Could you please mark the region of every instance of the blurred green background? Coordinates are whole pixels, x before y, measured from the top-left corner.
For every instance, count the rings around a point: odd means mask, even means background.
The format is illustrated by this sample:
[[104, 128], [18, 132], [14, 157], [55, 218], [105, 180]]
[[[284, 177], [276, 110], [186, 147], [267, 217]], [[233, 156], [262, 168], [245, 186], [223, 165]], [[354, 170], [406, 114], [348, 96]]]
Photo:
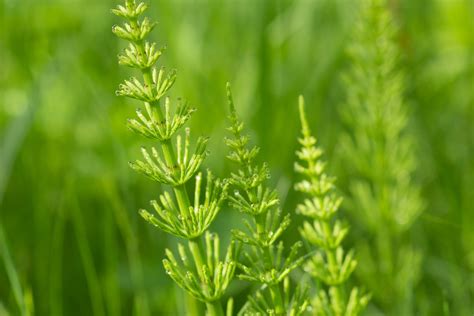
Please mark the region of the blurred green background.
[[[124, 44], [111, 34], [111, 26], [120, 21], [109, 12], [116, 0], [0, 0], [0, 258], [0, 315], [16, 315], [20, 313], [15, 294], [15, 285], [8, 277], [16, 274], [28, 308], [38, 315], [174, 315], [182, 296], [164, 272], [161, 263], [164, 247], [175, 244], [175, 239], [145, 223], [135, 211], [159, 193], [161, 187], [131, 171], [126, 162], [138, 157], [143, 140], [126, 129], [125, 122], [139, 104], [115, 96], [114, 91], [122, 79], [131, 76], [130, 70], [117, 65], [116, 56]], [[350, 64], [346, 51], [356, 16], [356, 1], [346, 0], [153, 0], [148, 14], [159, 22], [152, 39], [168, 47], [160, 63], [178, 70], [178, 80], [171, 95], [184, 97], [198, 109], [190, 123], [195, 135], [209, 135], [211, 155], [204, 164], [224, 178], [230, 168], [223, 143], [226, 123], [225, 82], [231, 81], [239, 112], [246, 122], [254, 142], [261, 146], [260, 160], [268, 161], [272, 171], [272, 180], [281, 194], [285, 211], [293, 212], [295, 204], [293, 161], [299, 127], [296, 104], [299, 93], [305, 95], [312, 127], [325, 149], [332, 173], [340, 174], [337, 146], [341, 125], [338, 110], [345, 98], [341, 74]], [[419, 166], [416, 176], [422, 187], [426, 210], [416, 223], [413, 232], [423, 253], [423, 272], [416, 290], [420, 315], [474, 315], [474, 309], [474, 23], [474, 2], [469, 0], [391, 0], [390, 7], [400, 30], [397, 40], [402, 56], [400, 68], [406, 75], [405, 99], [411, 116], [411, 129], [420, 145]], [[233, 219], [238, 221], [239, 214], [224, 208], [212, 228], [227, 236]], [[232, 295], [245, 298], [245, 285], [238, 283], [230, 290]], [[294, 229], [285, 235], [291, 241], [299, 237]]]

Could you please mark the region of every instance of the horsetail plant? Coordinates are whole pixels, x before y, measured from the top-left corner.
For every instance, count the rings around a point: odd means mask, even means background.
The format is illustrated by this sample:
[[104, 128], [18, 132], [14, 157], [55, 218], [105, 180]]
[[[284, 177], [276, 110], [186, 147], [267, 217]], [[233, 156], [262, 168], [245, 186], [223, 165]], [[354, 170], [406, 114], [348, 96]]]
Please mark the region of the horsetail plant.
[[227, 84], [227, 93], [230, 110], [230, 125], [228, 129], [232, 134], [232, 138], [226, 138], [226, 143], [230, 150], [228, 158], [237, 163], [240, 167], [237, 172], [232, 173], [229, 181], [234, 191], [228, 198], [231, 206], [242, 213], [249, 215], [250, 220], [244, 221], [248, 231], [234, 230], [232, 235], [248, 247], [244, 253], [245, 263], [237, 263], [241, 273], [237, 276], [241, 279], [261, 284], [262, 288], [255, 296], [249, 298], [249, 303], [244, 310], [247, 315], [299, 315], [305, 312], [307, 304], [306, 296], [301, 294], [301, 290], [297, 289], [294, 296], [290, 297], [290, 289], [288, 277], [291, 271], [302, 264], [304, 258], [298, 257], [298, 250], [302, 247], [302, 242], [297, 242], [291, 248], [288, 254], [285, 258], [283, 242], [277, 242], [279, 238], [288, 227], [290, 223], [290, 215], [288, 214], [282, 217], [282, 211], [278, 208], [279, 200], [276, 190], [269, 188], [266, 184], [269, 174], [269, 169], [265, 163], [259, 166], [255, 161], [259, 148], [248, 146], [249, 138], [242, 134], [244, 125], [237, 116], [229, 84]]
[[304, 269], [316, 279], [321, 285], [312, 302], [313, 314], [324, 316], [350, 316], [359, 315], [369, 301], [369, 295], [361, 295], [357, 288], [353, 288], [347, 298], [346, 291], [346, 283], [357, 265], [353, 251], [345, 252], [341, 244], [350, 229], [335, 217], [342, 202], [342, 198], [336, 194], [334, 184], [335, 178], [325, 174], [326, 163], [321, 160], [323, 150], [316, 146], [317, 140], [312, 135], [306, 117], [304, 106], [304, 99], [300, 95], [299, 102], [299, 108], [302, 136], [299, 141], [302, 148], [296, 152], [299, 161], [295, 163], [295, 171], [303, 177], [301, 181], [295, 184], [295, 189], [309, 196], [303, 202], [297, 206], [297, 212], [308, 218], [300, 229], [301, 237], [317, 249], [305, 264]]
[[[387, 313], [394, 315], [409, 315], [413, 313], [413, 291], [416, 284], [421, 262], [421, 255], [413, 246], [410, 237], [410, 229], [424, 208], [420, 195], [420, 188], [412, 179], [417, 163], [414, 151], [414, 141], [407, 129], [409, 119], [402, 92], [403, 80], [401, 72], [396, 67], [399, 53], [394, 42], [395, 28], [385, 1], [379, 0], [362, 1], [363, 7], [361, 16], [354, 33], [354, 40], [349, 50], [353, 65], [346, 75], [347, 97], [341, 113], [347, 129], [341, 140], [341, 151], [347, 176], [348, 207], [367, 238], [362, 239], [358, 246], [362, 268], [357, 270], [364, 283], [374, 292], [374, 302]], [[362, 240], [371, 240], [368, 244]]]
[[[156, 25], [147, 18], [140, 18], [147, 8], [146, 4], [132, 0], [126, 0], [124, 5], [119, 5], [112, 12], [127, 21], [121, 26], [114, 26], [112, 30], [117, 36], [129, 42], [128, 48], [118, 58], [120, 64], [139, 70], [143, 80], [133, 77], [119, 86], [116, 95], [129, 97], [144, 103], [144, 110], [136, 110], [137, 118], [128, 120], [128, 127], [133, 131], [147, 138], [157, 141], [160, 148], [142, 149], [143, 160], [139, 160], [130, 164], [133, 169], [153, 180], [172, 188], [173, 194], [165, 192], [156, 200], [151, 201], [155, 215], [141, 208], [140, 214], [146, 221], [168, 233], [187, 240], [187, 248], [180, 242], [178, 248], [178, 260], [171, 250], [166, 250], [166, 258], [163, 262], [166, 271], [176, 283], [194, 297], [206, 304], [208, 315], [224, 315], [220, 300], [233, 277], [236, 266], [237, 249], [233, 240], [227, 249], [224, 259], [221, 259], [219, 237], [207, 230], [216, 216], [226, 195], [228, 183], [214, 178], [211, 172], [207, 171], [207, 184], [202, 188], [202, 173], [196, 174], [207, 154], [206, 148], [207, 138], [198, 138], [194, 154], [190, 154], [190, 129], [186, 128], [183, 136], [177, 134], [190, 118], [194, 110], [184, 101], [178, 100], [173, 115], [171, 110], [172, 99], [166, 95], [176, 80], [176, 71], [167, 72], [164, 68], [158, 69], [156, 65], [163, 52], [156, 44], [148, 42], [147, 38]], [[185, 186], [194, 176], [195, 188], [193, 203]]]

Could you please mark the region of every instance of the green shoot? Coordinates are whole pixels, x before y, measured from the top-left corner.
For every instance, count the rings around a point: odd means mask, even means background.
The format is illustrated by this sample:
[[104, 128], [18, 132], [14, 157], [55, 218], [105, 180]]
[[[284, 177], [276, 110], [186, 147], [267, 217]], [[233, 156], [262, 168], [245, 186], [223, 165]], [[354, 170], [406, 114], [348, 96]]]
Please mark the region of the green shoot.
[[387, 7], [387, 2], [380, 0], [362, 1], [363, 6], [361, 16], [354, 30], [353, 42], [348, 50], [354, 64], [346, 74], [347, 97], [341, 113], [347, 129], [341, 140], [341, 150], [344, 160], [345, 172], [348, 176], [347, 185], [350, 212], [370, 241], [361, 240], [357, 245], [362, 267], [357, 271], [365, 284], [371, 288], [374, 294], [374, 302], [385, 311], [397, 315], [409, 315], [415, 312], [413, 308], [414, 298], [413, 293], [421, 267], [421, 253], [414, 248], [410, 239], [410, 230], [423, 209], [423, 202], [420, 196], [420, 188], [413, 179], [414, 172], [417, 165], [416, 152], [413, 138], [408, 129], [408, 112], [403, 97], [403, 77], [397, 66], [399, 52], [394, 39], [395, 31], [394, 22]]
[[304, 106], [304, 99], [300, 95], [299, 102], [299, 110], [302, 129], [302, 137], [298, 139], [302, 148], [296, 152], [299, 161], [295, 163], [295, 170], [304, 178], [294, 186], [296, 190], [306, 194], [307, 198], [297, 208], [297, 212], [308, 218], [300, 229], [301, 236], [317, 250], [304, 265], [305, 270], [313, 276], [318, 282], [322, 283], [321, 289], [315, 296], [312, 303], [315, 315], [328, 316], [359, 315], [369, 301], [369, 295], [361, 295], [357, 287], [351, 290], [349, 297], [346, 297], [346, 283], [357, 265], [353, 251], [345, 252], [341, 244], [350, 229], [335, 217], [342, 202], [342, 198], [336, 194], [334, 184], [335, 178], [325, 174], [326, 163], [320, 159], [324, 150], [316, 146], [317, 140], [312, 135], [306, 117]]
[[[260, 283], [268, 293], [268, 297], [259, 292], [254, 299], [250, 298], [251, 303], [247, 313], [256, 313], [264, 306], [267, 313], [277, 315], [292, 313], [295, 305], [285, 298], [289, 295], [290, 287], [282, 286], [289, 273], [302, 264], [304, 258], [298, 257], [298, 251], [302, 245], [301, 241], [296, 243], [290, 248], [289, 254], [285, 257], [283, 242], [277, 242], [279, 238], [288, 227], [290, 223], [290, 214], [282, 216], [282, 212], [279, 208], [279, 200], [276, 190], [269, 188], [266, 183], [269, 177], [269, 170], [266, 164], [258, 165], [255, 160], [259, 150], [257, 146], [253, 147], [248, 146], [249, 137], [242, 135], [244, 124], [238, 119], [229, 84], [227, 84], [227, 93], [230, 110], [230, 125], [228, 129], [233, 137], [226, 139], [226, 143], [230, 150], [228, 158], [238, 164], [239, 168], [236, 172], [231, 174], [229, 181], [234, 191], [229, 197], [230, 205], [235, 209], [250, 216], [250, 220], [245, 221], [247, 231], [234, 230], [233, 233], [235, 238], [247, 246], [244, 253], [245, 263], [237, 263], [241, 271], [239, 278], [246, 281]], [[293, 301], [299, 301], [298, 290]], [[305, 305], [304, 300], [298, 306]]]
[[[190, 128], [185, 129], [184, 137], [177, 134], [189, 119], [194, 110], [185, 103], [178, 99], [174, 114], [171, 114], [171, 99], [165, 96], [176, 80], [176, 72], [157, 68], [156, 65], [164, 49], [157, 49], [157, 44], [146, 41], [149, 35], [156, 25], [147, 18], [140, 18], [147, 8], [146, 4], [132, 0], [126, 0], [124, 5], [120, 5], [112, 12], [127, 21], [121, 26], [114, 26], [112, 30], [119, 37], [129, 42], [129, 46], [119, 58], [119, 64], [140, 70], [142, 80], [134, 77], [123, 82], [117, 91], [117, 95], [124, 96], [143, 102], [145, 111], [136, 110], [137, 118], [128, 120], [128, 127], [136, 133], [159, 143], [159, 148], [142, 149], [143, 161], [139, 160], [130, 164], [133, 169], [151, 179], [172, 188], [174, 195], [166, 192], [161, 195], [158, 201], [150, 201], [156, 215], [143, 209], [139, 212], [146, 221], [170, 234], [187, 239], [190, 257], [183, 246], [179, 243], [179, 254], [181, 261], [176, 260], [172, 251], [166, 249], [166, 258], [163, 263], [167, 272], [176, 283], [194, 297], [206, 304], [208, 315], [223, 315], [223, 309], [219, 301], [233, 277], [235, 268], [236, 247], [232, 241], [227, 251], [225, 258], [222, 262], [219, 253], [219, 236], [206, 232], [220, 210], [221, 204], [226, 197], [227, 183], [213, 177], [211, 172], [207, 171], [207, 183], [205, 189], [201, 190], [202, 174], [196, 174], [201, 166], [206, 155], [207, 138], [198, 138], [194, 152], [190, 154]], [[185, 184], [195, 176], [195, 191], [193, 197], [188, 194]], [[205, 241], [201, 240], [205, 233]]]

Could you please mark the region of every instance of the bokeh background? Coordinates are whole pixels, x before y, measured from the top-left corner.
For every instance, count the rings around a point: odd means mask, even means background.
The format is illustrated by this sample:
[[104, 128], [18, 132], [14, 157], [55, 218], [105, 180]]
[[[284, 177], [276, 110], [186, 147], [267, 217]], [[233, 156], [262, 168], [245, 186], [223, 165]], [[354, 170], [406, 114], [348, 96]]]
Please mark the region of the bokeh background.
[[[164, 247], [173, 246], [176, 240], [146, 224], [135, 211], [159, 193], [161, 187], [131, 171], [126, 162], [138, 157], [143, 140], [126, 129], [125, 122], [139, 104], [115, 96], [114, 91], [122, 79], [131, 76], [130, 70], [117, 66], [116, 57], [124, 44], [111, 34], [111, 26], [120, 21], [109, 12], [116, 0], [0, 0], [0, 315], [19, 315], [20, 311], [14, 294], [21, 285], [23, 300], [36, 315], [175, 315], [182, 306], [182, 294], [165, 274], [161, 264]], [[307, 101], [310, 122], [325, 152], [332, 173], [342, 178], [338, 148], [341, 126], [338, 108], [343, 105], [345, 94], [341, 74], [351, 65], [346, 53], [355, 21], [357, 0], [154, 0], [148, 14], [159, 22], [152, 38], [168, 48], [160, 63], [178, 70], [178, 80], [171, 95], [184, 97], [199, 109], [190, 122], [194, 135], [210, 135], [210, 155], [205, 164], [223, 178], [231, 168], [225, 158], [226, 113], [225, 82], [232, 82], [237, 107], [255, 143], [261, 146], [260, 160], [268, 161], [272, 171], [272, 181], [280, 193], [285, 211], [293, 212], [297, 201], [292, 188], [295, 179], [293, 164], [298, 132], [297, 97], [302, 93]], [[390, 0], [390, 9], [399, 28], [397, 40], [401, 54], [400, 70], [405, 73], [405, 99], [410, 115], [410, 129], [419, 143], [417, 179], [421, 185], [426, 209], [412, 229], [423, 255], [422, 274], [416, 289], [419, 314], [431, 315], [474, 315], [474, 56], [474, 3], [468, 0]], [[227, 237], [231, 223], [239, 221], [239, 214], [224, 208], [212, 228]], [[246, 298], [245, 285], [237, 284], [230, 291], [238, 298]], [[299, 237], [295, 228], [286, 234], [289, 243]], [[348, 245], [358, 245], [349, 235]]]

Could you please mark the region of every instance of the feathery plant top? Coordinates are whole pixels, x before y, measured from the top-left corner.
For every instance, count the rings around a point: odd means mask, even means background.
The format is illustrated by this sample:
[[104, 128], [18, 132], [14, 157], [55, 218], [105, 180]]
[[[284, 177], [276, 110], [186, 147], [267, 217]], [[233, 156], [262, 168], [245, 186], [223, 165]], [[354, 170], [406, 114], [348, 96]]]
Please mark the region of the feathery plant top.
[[[195, 110], [184, 101], [178, 99], [172, 112], [172, 99], [165, 95], [172, 87], [176, 79], [176, 71], [167, 71], [163, 68], [158, 69], [156, 65], [164, 49], [157, 49], [156, 43], [150, 43], [147, 39], [156, 24], [147, 18], [140, 18], [147, 8], [146, 4], [132, 0], [126, 0], [124, 5], [119, 5], [112, 12], [127, 21], [121, 26], [114, 26], [112, 30], [119, 37], [129, 42], [128, 46], [118, 58], [120, 64], [139, 70], [142, 79], [134, 77], [121, 83], [116, 94], [144, 102], [144, 111], [140, 109], [136, 111], [137, 117], [128, 121], [128, 127], [138, 134], [158, 142], [160, 147], [142, 148], [143, 159], [130, 163], [132, 168], [152, 180], [171, 187], [172, 193], [167, 191], [160, 195], [159, 199], [150, 201], [155, 212], [153, 214], [144, 209], [140, 209], [140, 214], [146, 221], [168, 233], [187, 240], [187, 249], [182, 243], [178, 244], [179, 262], [171, 250], [166, 250], [167, 259], [163, 260], [165, 270], [178, 285], [199, 300], [206, 303], [209, 315], [223, 315], [219, 301], [233, 277], [236, 266], [235, 258], [238, 251], [232, 240], [222, 260], [220, 256], [220, 243], [218, 235], [209, 232], [208, 229], [218, 213], [225, 198], [228, 186], [227, 182], [216, 178], [208, 170], [206, 184], [203, 186], [203, 175], [198, 171], [207, 155], [206, 146], [209, 138], [199, 137], [196, 142], [194, 152], [191, 151], [191, 133], [189, 128], [185, 129], [183, 135], [179, 134], [180, 129], [185, 125]], [[195, 177], [194, 195], [190, 196], [187, 191], [186, 184]]]
[[316, 315], [358, 315], [365, 308], [371, 295], [361, 295], [357, 287], [351, 290], [349, 297], [345, 296], [345, 284], [357, 265], [353, 251], [345, 252], [341, 244], [350, 229], [335, 217], [343, 199], [336, 194], [334, 183], [336, 179], [325, 174], [326, 163], [321, 160], [323, 150], [316, 146], [317, 140], [312, 135], [306, 118], [304, 100], [300, 96], [299, 103], [299, 109], [302, 128], [302, 137], [298, 139], [301, 147], [296, 153], [299, 161], [295, 163], [295, 171], [300, 174], [303, 179], [295, 185], [295, 190], [305, 193], [307, 197], [297, 207], [297, 213], [301, 214], [308, 218], [300, 229], [300, 234], [309, 244], [314, 246], [317, 250], [304, 265], [304, 269], [318, 281], [322, 282], [325, 286], [320, 289], [314, 298], [312, 304]]
[[[133, 77], [119, 86], [118, 95], [125, 96], [144, 102], [145, 112], [137, 109], [137, 118], [128, 120], [128, 125], [131, 130], [145, 137], [157, 140], [161, 145], [161, 151], [155, 147], [142, 149], [143, 160], [138, 160], [129, 164], [134, 170], [157, 182], [173, 187], [176, 200], [168, 193], [164, 193], [158, 200], [154, 200], [150, 203], [155, 210], [155, 216], [143, 209], [139, 212], [147, 221], [167, 232], [180, 237], [191, 239], [202, 235], [216, 216], [224, 199], [227, 185], [223, 182], [213, 177], [210, 171], [207, 172], [207, 183], [205, 187], [205, 198], [201, 201], [202, 174], [196, 175], [194, 201], [191, 205], [184, 185], [197, 173], [207, 155], [206, 146], [208, 138], [198, 137], [193, 154], [191, 150], [190, 129], [186, 128], [183, 136], [177, 133], [183, 127], [194, 111], [185, 101], [178, 100], [173, 115], [171, 109], [171, 99], [165, 96], [176, 80], [176, 71], [166, 72], [163, 68], [159, 70], [155, 67], [164, 49], [156, 49], [156, 43], [147, 42], [148, 36], [155, 26], [148, 18], [139, 19], [148, 7], [144, 4], [126, 0], [125, 6], [120, 5], [112, 12], [128, 20], [121, 26], [114, 26], [113, 31], [118, 37], [129, 41], [129, 45], [119, 57], [119, 63], [140, 70], [143, 80]], [[171, 140], [175, 140], [174, 147]]]

